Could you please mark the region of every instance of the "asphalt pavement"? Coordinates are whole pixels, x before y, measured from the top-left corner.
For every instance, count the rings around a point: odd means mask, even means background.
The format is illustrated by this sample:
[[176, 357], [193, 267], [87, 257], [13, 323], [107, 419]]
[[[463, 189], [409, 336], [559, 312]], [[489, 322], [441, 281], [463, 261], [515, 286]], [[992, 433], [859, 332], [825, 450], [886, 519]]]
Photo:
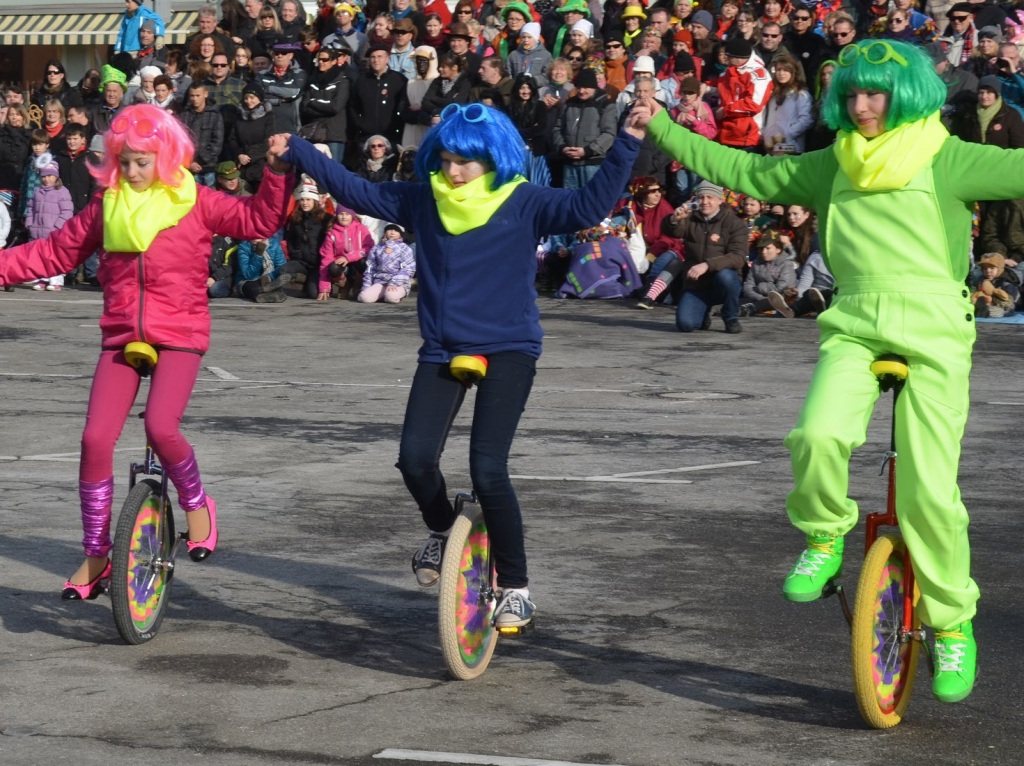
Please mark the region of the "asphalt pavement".
[[[709, 332], [676, 333], [671, 310], [636, 311], [630, 302], [539, 299], [547, 336], [536, 384], [510, 459], [524, 513], [537, 626], [528, 636], [500, 641], [491, 667], [477, 681], [454, 682], [445, 670], [436, 634], [436, 591], [417, 587], [408, 562], [425, 532], [394, 464], [407, 392], [419, 343], [413, 299], [396, 306], [300, 300], [265, 307], [230, 299], [214, 302], [213, 339], [182, 428], [195, 446], [208, 490], [218, 501], [221, 542], [208, 563], [181, 563], [160, 635], [141, 647], [120, 642], [106, 595], [93, 602], [62, 602], [58, 591], [81, 557], [77, 488], [78, 446], [99, 337], [100, 294], [88, 290], [41, 295], [20, 288], [0, 301], [0, 765], [184, 764], [234, 765], [488, 763], [500, 766], [577, 763], [629, 766], [868, 766], [899, 761], [946, 765], [1021, 763], [1024, 693], [1017, 643], [1024, 627], [1020, 542], [1024, 534], [1019, 487], [1024, 334], [1015, 325], [980, 326], [960, 482], [971, 516], [975, 574], [983, 593], [975, 626], [980, 645], [980, 679], [973, 697], [955, 706], [935, 702], [924, 665], [905, 723], [882, 733], [861, 722], [851, 688], [848, 632], [835, 599], [800, 606], [783, 601], [779, 586], [803, 544], [782, 510], [792, 476], [782, 440], [794, 423], [817, 354], [814, 321], [748, 318], [740, 335], [726, 335], [718, 318]], [[888, 442], [888, 408], [878, 407], [867, 442], [853, 457], [851, 491], [865, 513], [883, 506], [885, 486], [877, 471]], [[451, 491], [467, 488], [468, 405], [455, 423], [443, 460]], [[131, 417], [118, 446], [116, 508], [126, 493], [128, 462], [142, 453], [142, 421]], [[863, 537], [859, 530], [849, 538], [845, 583], [854, 589]], [[145, 383], [132, 415], [144, 407]]]

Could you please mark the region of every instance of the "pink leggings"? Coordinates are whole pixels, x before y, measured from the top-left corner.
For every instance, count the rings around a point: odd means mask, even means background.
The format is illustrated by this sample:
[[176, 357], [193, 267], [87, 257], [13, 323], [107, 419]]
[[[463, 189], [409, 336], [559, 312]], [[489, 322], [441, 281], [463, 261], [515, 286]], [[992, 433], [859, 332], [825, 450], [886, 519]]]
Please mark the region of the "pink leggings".
[[[140, 374], [125, 361], [122, 351], [102, 351], [98, 361], [89, 400], [85, 426], [81, 443], [80, 481], [97, 482], [112, 477], [114, 449], [138, 392], [140, 381]], [[145, 415], [145, 429], [147, 438], [163, 465], [178, 465], [193, 455], [191, 446], [180, 432], [180, 423], [190, 398], [202, 360], [201, 354], [160, 349], [158, 364], [153, 372]]]

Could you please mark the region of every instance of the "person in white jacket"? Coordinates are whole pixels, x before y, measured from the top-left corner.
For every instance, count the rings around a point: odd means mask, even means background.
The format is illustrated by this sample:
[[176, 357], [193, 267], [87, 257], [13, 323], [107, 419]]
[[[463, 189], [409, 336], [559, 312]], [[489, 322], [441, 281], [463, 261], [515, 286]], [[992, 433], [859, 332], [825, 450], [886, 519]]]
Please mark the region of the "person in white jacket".
[[777, 154], [799, 154], [805, 151], [805, 134], [814, 125], [813, 100], [806, 87], [802, 68], [796, 60], [786, 56], [778, 56], [773, 61], [771, 68], [773, 84], [773, 92], [766, 106], [762, 131], [762, 142], [767, 152]]

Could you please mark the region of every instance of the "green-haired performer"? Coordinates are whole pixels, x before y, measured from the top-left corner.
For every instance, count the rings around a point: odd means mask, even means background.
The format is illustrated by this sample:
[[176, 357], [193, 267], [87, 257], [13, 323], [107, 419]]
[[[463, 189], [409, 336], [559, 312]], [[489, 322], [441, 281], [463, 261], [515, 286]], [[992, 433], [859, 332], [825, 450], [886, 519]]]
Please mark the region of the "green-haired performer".
[[965, 281], [969, 265], [972, 202], [1024, 197], [1024, 153], [964, 142], [950, 136], [938, 118], [947, 91], [924, 53], [904, 43], [877, 40], [847, 46], [841, 52], [824, 108], [828, 124], [840, 131], [833, 147], [799, 156], [761, 157], [723, 147], [676, 125], [658, 104], [639, 103], [638, 126], [649, 122], [649, 134], [662, 149], [701, 176], [757, 198], [814, 208], [819, 215], [822, 252], [839, 289], [831, 308], [819, 316], [820, 355], [798, 423], [785, 442], [790, 450], [796, 486], [786, 499], [791, 522], [807, 536], [808, 546], [783, 584], [783, 596], [792, 601], [814, 601], [841, 568], [844, 536], [858, 523], [858, 506], [847, 494], [850, 452], [862, 444], [879, 388], [869, 366], [880, 354], [893, 353], [906, 357], [912, 371], [900, 401], [896, 444], [901, 460], [897, 479], [901, 528], [916, 565], [922, 620], [935, 629], [937, 655], [933, 691], [938, 700], [955, 703], [971, 694], [976, 674], [976, 645], [972, 628], [979, 591], [970, 574], [968, 516], [956, 482], [961, 442], [969, 408], [968, 383], [975, 329]]

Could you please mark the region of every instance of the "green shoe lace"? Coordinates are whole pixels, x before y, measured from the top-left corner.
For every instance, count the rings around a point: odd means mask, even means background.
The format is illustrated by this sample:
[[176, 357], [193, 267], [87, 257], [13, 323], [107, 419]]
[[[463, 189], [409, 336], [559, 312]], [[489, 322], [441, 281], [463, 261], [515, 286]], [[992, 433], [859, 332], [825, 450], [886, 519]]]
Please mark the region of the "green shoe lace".
[[807, 602], [819, 599], [827, 583], [839, 575], [842, 568], [842, 556], [844, 548], [844, 537], [807, 537], [808, 546], [801, 554], [796, 564], [785, 580], [783, 587], [783, 596], [788, 600], [798, 602]]
[[933, 694], [940, 701], [950, 703], [961, 701], [971, 694], [975, 682], [977, 666], [977, 644], [974, 638], [972, 621], [966, 621], [948, 630], [935, 630], [935, 674], [933, 682]]

